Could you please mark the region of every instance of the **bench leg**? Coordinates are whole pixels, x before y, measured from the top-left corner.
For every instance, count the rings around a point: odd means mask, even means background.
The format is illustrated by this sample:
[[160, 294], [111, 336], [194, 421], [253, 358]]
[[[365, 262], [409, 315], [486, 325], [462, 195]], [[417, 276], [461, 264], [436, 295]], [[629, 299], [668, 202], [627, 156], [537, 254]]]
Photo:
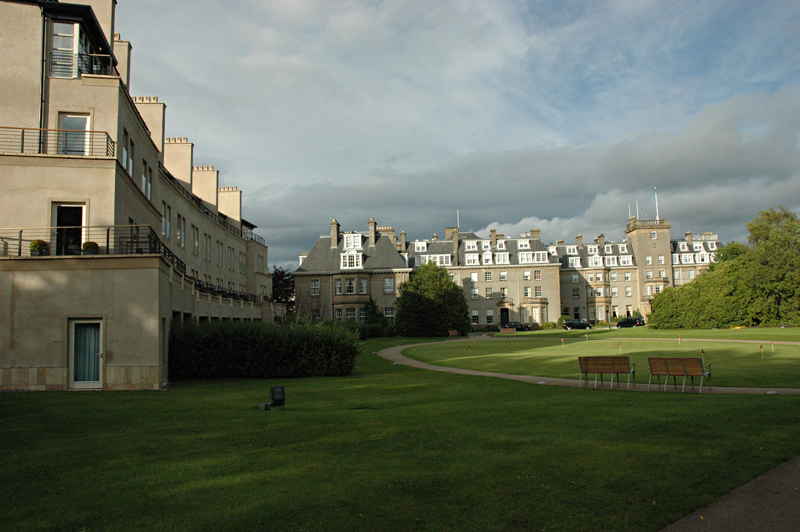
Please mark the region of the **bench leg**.
[[682, 393], [686, 392], [685, 391], [685, 382], [687, 377], [688, 376], [684, 375], [682, 387]]

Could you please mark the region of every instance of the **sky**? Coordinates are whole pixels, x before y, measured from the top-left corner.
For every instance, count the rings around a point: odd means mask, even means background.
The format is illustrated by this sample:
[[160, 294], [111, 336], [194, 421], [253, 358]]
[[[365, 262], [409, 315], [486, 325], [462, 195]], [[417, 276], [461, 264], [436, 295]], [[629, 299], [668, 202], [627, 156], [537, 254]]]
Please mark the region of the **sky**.
[[220, 185], [243, 189], [243, 215], [267, 241], [270, 264], [292, 269], [336, 218], [344, 230], [367, 231], [370, 218], [413, 239], [428, 239], [452, 225], [487, 236], [491, 227], [511, 238], [538, 227], [545, 242], [573, 242], [579, 233], [589, 242], [602, 232], [609, 240], [622, 241], [629, 212], [643, 219], [656, 219], [655, 187], [660, 218], [671, 221], [673, 238], [711, 230], [724, 242], [746, 239], [746, 223], [760, 211], [781, 205], [800, 211], [800, 4], [796, 0], [682, 1], [621, 0], [617, 1], [414, 0], [360, 1], [309, 0], [118, 0], [115, 30], [132, 43], [131, 95], [156, 96], [167, 105], [166, 136], [187, 137], [194, 143], [194, 165], [214, 165], [220, 172]]

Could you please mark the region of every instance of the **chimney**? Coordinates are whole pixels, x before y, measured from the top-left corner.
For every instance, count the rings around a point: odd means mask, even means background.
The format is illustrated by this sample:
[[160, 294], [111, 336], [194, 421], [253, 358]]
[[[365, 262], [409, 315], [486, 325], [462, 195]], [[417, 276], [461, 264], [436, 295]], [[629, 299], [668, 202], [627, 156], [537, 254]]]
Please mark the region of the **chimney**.
[[131, 44], [127, 41], [123, 41], [119, 33], [115, 33], [113, 45], [114, 53], [115, 58], [118, 60], [117, 69], [120, 75], [121, 80], [126, 87], [129, 87], [130, 77]]
[[563, 245], [564, 243], [563, 239], [559, 239], [557, 242], [557, 245]]
[[603, 234], [601, 233], [597, 238], [595, 241], [597, 243], [601, 246], [604, 246], [605, 244], [605, 238]]
[[530, 231], [530, 238], [533, 239], [540, 240], [540, 229], [536, 228], [532, 228]]
[[433, 242], [437, 242], [438, 240], [438, 234], [436, 233], [434, 233], [432, 239]]
[[376, 230], [377, 224], [374, 218], [370, 218], [369, 222], [369, 246], [374, 248], [376, 240]]
[[578, 247], [582, 247], [583, 246], [582, 235], [579, 233], [576, 238], [576, 243]]
[[495, 228], [492, 228], [490, 232], [491, 245], [493, 249], [496, 245], [497, 235]]
[[333, 248], [338, 247], [338, 243], [339, 233], [340, 226], [336, 219], [333, 219], [331, 223], [331, 247]]
[[692, 233], [687, 231], [684, 236], [686, 241], [689, 243], [692, 243]]
[[406, 245], [406, 233], [405, 231], [401, 231], [401, 246], [400, 250], [401, 252], [405, 252], [407, 248]]

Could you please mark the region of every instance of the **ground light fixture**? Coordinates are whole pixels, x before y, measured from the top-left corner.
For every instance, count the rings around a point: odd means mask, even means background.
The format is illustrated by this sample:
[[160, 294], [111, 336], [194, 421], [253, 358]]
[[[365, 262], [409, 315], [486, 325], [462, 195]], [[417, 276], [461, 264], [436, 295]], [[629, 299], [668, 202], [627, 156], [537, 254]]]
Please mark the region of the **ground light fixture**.
[[259, 404], [258, 408], [262, 410], [270, 410], [271, 407], [283, 407], [285, 404], [285, 394], [284, 387], [280, 386], [275, 386], [270, 389], [270, 403], [263, 403]]

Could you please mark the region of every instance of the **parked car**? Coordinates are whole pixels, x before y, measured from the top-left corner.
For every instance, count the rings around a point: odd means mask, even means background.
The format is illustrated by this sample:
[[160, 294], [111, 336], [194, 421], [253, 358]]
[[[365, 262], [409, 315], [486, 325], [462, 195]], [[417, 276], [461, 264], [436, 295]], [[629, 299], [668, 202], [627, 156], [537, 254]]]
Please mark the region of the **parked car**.
[[505, 323], [501, 323], [498, 327], [498, 329], [509, 328], [513, 328], [519, 331], [530, 331], [530, 326], [526, 325], [519, 322], [507, 322]]
[[626, 317], [619, 320], [617, 327], [620, 328], [624, 328], [633, 327], [644, 326], [645, 324], [644, 318], [640, 317]]
[[592, 327], [590, 323], [585, 319], [572, 319], [568, 320], [564, 320], [563, 325], [564, 329], [568, 330], [575, 329], [591, 329]]

